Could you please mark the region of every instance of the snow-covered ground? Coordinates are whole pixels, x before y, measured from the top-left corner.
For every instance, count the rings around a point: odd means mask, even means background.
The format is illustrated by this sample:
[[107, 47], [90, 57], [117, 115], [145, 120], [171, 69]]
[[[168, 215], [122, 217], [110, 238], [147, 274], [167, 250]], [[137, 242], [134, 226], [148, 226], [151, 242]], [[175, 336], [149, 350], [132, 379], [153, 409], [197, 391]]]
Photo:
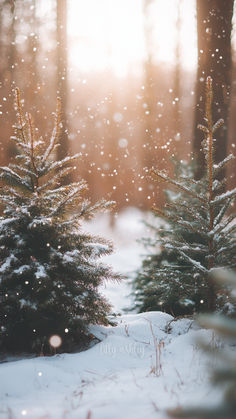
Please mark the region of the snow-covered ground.
[[130, 280], [141, 263], [141, 256], [144, 252], [143, 246], [137, 241], [142, 237], [148, 234], [147, 229], [143, 222], [145, 218], [150, 217], [150, 214], [144, 213], [135, 208], [129, 207], [116, 217], [112, 227], [111, 224], [109, 214], [103, 214], [98, 216], [87, 224], [86, 223], [85, 229], [93, 234], [102, 236], [112, 241], [114, 246], [114, 251], [111, 255], [104, 258], [103, 260], [107, 263], [112, 266], [114, 270], [125, 276], [121, 283], [106, 283], [102, 289], [102, 292], [112, 305], [115, 313], [123, 313], [124, 309], [129, 308], [134, 304], [131, 295], [131, 289]]
[[0, 369], [0, 395], [1, 399], [0, 418], [41, 418], [65, 419], [69, 418], [118, 419], [126, 417], [130, 419], [155, 418], [165, 418], [164, 410], [183, 403], [201, 401], [205, 398], [214, 400], [214, 396], [207, 383], [207, 374], [206, 362], [194, 339], [205, 334], [208, 340], [212, 339], [211, 332], [196, 329], [192, 325], [192, 321], [187, 319], [174, 321], [170, 315], [158, 312], [152, 312], [143, 314], [124, 315], [118, 318], [118, 325], [114, 327], [93, 327], [92, 332], [102, 341], [85, 352], [77, 354], [67, 354], [23, 360], [1, 364]]
[[212, 339], [211, 331], [195, 330], [190, 319], [174, 321], [170, 315], [158, 312], [151, 312], [143, 314], [125, 315], [118, 318], [118, 325], [114, 327], [93, 327], [92, 332], [102, 341], [83, 353], [74, 354], [64, 354], [51, 357], [42, 357], [0, 364], [0, 418], [38, 418], [65, 419], [69, 418], [116, 419], [125, 418], [134, 419], [155, 418], [165, 418], [164, 410], [184, 403], [214, 399], [214, 395], [207, 384], [207, 372], [206, 363], [194, 339], [203, 335], [207, 336], [208, 340]]
[[[0, 364], [0, 419], [16, 419], [24, 417], [34, 419], [121, 419], [165, 418], [165, 409], [179, 405], [197, 403], [206, 399], [208, 403], [216, 398], [216, 394], [208, 384], [208, 374], [207, 361], [196, 343], [198, 337], [204, 337], [209, 341], [213, 339], [211, 331], [200, 330], [190, 319], [174, 320], [172, 316], [158, 312], [139, 314], [123, 314], [116, 317], [117, 326], [104, 327], [92, 325], [91, 332], [101, 341], [88, 350], [77, 354], [64, 354], [51, 357], [40, 357], [32, 359], [23, 359]], [[141, 222], [143, 215], [137, 210], [128, 209], [118, 217], [114, 230], [110, 229], [108, 215], [101, 216], [85, 227], [87, 230], [115, 240], [115, 253], [107, 258], [107, 262], [114, 266], [115, 270], [131, 275], [140, 263], [140, 256], [143, 252], [141, 245], [136, 243], [135, 239], [145, 235], [145, 228]], [[131, 305], [130, 290], [129, 284], [125, 280], [120, 284], [107, 284], [103, 291], [114, 306], [114, 312], [122, 312], [123, 308]]]

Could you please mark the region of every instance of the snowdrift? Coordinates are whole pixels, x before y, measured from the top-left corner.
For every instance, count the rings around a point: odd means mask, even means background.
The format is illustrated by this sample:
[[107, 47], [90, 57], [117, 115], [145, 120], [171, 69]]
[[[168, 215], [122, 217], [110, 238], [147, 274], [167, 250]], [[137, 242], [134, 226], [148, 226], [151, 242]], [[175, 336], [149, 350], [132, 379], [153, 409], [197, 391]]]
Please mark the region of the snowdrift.
[[145, 313], [119, 316], [116, 320], [117, 325], [108, 327], [98, 326], [91, 327], [91, 331], [100, 342], [82, 353], [56, 355], [52, 357], [42, 357], [5, 362], [0, 365], [0, 418], [11, 418], [52, 419], [67, 418], [116, 419], [126, 417], [130, 419], [155, 418], [166, 418], [165, 409], [179, 405], [203, 402], [205, 398], [215, 400], [215, 394], [208, 384], [208, 361], [204, 356], [197, 343], [197, 339], [204, 338], [209, 342], [212, 338], [212, 332], [199, 329], [191, 319], [174, 320], [171, 315], [160, 312]]

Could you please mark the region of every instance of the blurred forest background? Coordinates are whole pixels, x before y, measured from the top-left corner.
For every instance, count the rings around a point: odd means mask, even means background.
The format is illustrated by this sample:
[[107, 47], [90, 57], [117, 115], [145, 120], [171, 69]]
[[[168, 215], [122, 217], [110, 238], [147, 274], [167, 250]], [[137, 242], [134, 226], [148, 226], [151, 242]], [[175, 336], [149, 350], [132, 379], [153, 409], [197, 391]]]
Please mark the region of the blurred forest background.
[[[171, 158], [189, 160], [193, 150], [198, 153], [200, 138], [195, 129], [197, 122], [202, 119], [203, 92], [206, 76], [211, 75], [216, 82], [216, 101], [218, 116], [225, 118], [226, 124], [217, 153], [222, 159], [227, 150], [234, 152], [236, 125], [236, 45], [234, 0], [22, 0], [0, 0], [0, 123], [1, 165], [8, 163], [15, 152], [9, 140], [15, 120], [14, 101], [14, 89], [17, 85], [22, 91], [25, 110], [32, 113], [40, 135], [48, 139], [53, 122], [52, 114], [55, 109], [57, 95], [62, 97], [63, 132], [59, 154], [61, 158], [67, 153], [81, 152], [83, 156], [75, 173], [88, 181], [90, 188], [89, 194], [94, 200], [103, 196], [117, 201], [117, 210], [130, 205], [144, 209], [151, 208], [151, 203], [164, 200], [160, 187], [147, 177], [148, 168], [154, 166], [172, 171]], [[234, 181], [234, 167], [230, 166], [230, 182]], [[202, 173], [200, 156], [197, 177]]]

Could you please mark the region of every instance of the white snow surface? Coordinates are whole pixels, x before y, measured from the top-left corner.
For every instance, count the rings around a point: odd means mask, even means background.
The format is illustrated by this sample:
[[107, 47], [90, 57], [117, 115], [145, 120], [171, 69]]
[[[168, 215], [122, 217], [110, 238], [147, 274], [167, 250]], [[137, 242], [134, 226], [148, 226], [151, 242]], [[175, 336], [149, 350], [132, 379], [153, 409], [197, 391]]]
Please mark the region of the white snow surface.
[[[117, 326], [104, 327], [100, 326], [92, 326], [90, 331], [102, 341], [82, 353], [66, 354], [7, 362], [0, 365], [0, 418], [47, 418], [54, 419], [65, 418], [118, 419], [126, 417], [130, 419], [155, 418], [166, 418], [165, 409], [180, 405], [214, 400], [215, 394], [208, 384], [208, 372], [206, 361], [196, 343], [196, 338], [205, 337], [209, 342], [212, 338], [212, 332], [197, 329], [188, 318], [172, 322], [172, 316], [158, 311], [140, 314], [124, 315], [118, 317]], [[170, 322], [171, 332], [167, 333], [167, 327]]]
[[[207, 342], [215, 341], [211, 331], [202, 330], [188, 318], [175, 321], [172, 316], [161, 312], [150, 312], [138, 314], [122, 314], [113, 319], [117, 325], [107, 327], [101, 326], [91, 326], [91, 331], [100, 341], [84, 352], [69, 354], [63, 354], [47, 357], [12, 359], [0, 364], [0, 419], [19, 419], [24, 417], [31, 419], [150, 419], [166, 419], [165, 410], [180, 405], [189, 405], [219, 400], [219, 396], [209, 383], [209, 360], [203, 354], [197, 343], [199, 338], [205, 338]], [[134, 241], [145, 234], [145, 229], [141, 222], [143, 216], [139, 211], [130, 209], [120, 215], [113, 231], [109, 227], [108, 216], [103, 216], [86, 226], [86, 230], [115, 240], [116, 253], [105, 258], [117, 271], [128, 274], [133, 272], [141, 262], [140, 254], [144, 252], [141, 246]], [[107, 284], [103, 291], [112, 302], [115, 312], [122, 312], [123, 307], [131, 305], [129, 285], [125, 281], [120, 284]], [[212, 364], [216, 361], [211, 359]]]
[[110, 255], [103, 258], [102, 260], [113, 267], [114, 271], [121, 273], [124, 279], [120, 284], [107, 282], [102, 288], [102, 292], [112, 305], [115, 313], [123, 313], [125, 309], [130, 308], [133, 304], [133, 300], [131, 295], [131, 290], [130, 279], [134, 276], [135, 272], [141, 264], [142, 259], [141, 255], [146, 254], [143, 246], [138, 242], [142, 237], [150, 235], [150, 232], [142, 221], [149, 219], [151, 215], [132, 207], [127, 208], [112, 220], [111, 215], [106, 213], [98, 216], [84, 226], [85, 230], [96, 235], [103, 237], [113, 242], [114, 248], [114, 252]]

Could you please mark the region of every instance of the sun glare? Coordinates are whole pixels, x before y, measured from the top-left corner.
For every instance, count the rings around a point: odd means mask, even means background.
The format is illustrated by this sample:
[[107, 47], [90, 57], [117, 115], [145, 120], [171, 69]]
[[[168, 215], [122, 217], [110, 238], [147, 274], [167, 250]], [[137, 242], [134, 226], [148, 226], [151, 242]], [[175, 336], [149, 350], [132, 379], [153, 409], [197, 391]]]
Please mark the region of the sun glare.
[[176, 26], [178, 13], [178, 6], [180, 9], [180, 47], [181, 61], [183, 66], [188, 69], [191, 69], [195, 66], [197, 58], [197, 42], [195, 8], [195, 0], [171, 0], [165, 1], [153, 2], [152, 16], [154, 16], [153, 26], [154, 38], [154, 46], [156, 49], [156, 54], [154, 53], [156, 60], [172, 64], [176, 61], [176, 43], [178, 35]]
[[129, 70], [131, 66], [135, 67], [144, 58], [144, 42], [142, 30], [142, 14], [141, 1], [137, 0], [92, 0], [82, 1], [71, 0], [69, 11], [69, 34], [72, 40], [72, 47], [69, 52], [70, 53], [71, 61], [83, 70], [103, 70], [108, 67], [111, 67], [117, 75], [125, 75]]
[[[102, 71], [110, 68], [118, 76], [124, 76], [130, 73], [141, 73], [142, 64], [145, 58], [147, 49], [145, 44], [144, 27], [143, 0], [88, 0], [84, 1], [76, 0], [70, 0], [68, 13], [69, 49], [69, 58], [72, 66], [76, 66], [83, 71]], [[155, 61], [173, 64], [175, 59], [176, 37], [177, 0], [164, 1], [158, 2], [154, 0], [150, 8], [150, 24], [153, 29], [153, 57]], [[195, 0], [181, 0], [181, 53], [183, 66], [192, 69], [196, 62], [196, 34], [192, 29], [195, 25], [194, 6]]]

